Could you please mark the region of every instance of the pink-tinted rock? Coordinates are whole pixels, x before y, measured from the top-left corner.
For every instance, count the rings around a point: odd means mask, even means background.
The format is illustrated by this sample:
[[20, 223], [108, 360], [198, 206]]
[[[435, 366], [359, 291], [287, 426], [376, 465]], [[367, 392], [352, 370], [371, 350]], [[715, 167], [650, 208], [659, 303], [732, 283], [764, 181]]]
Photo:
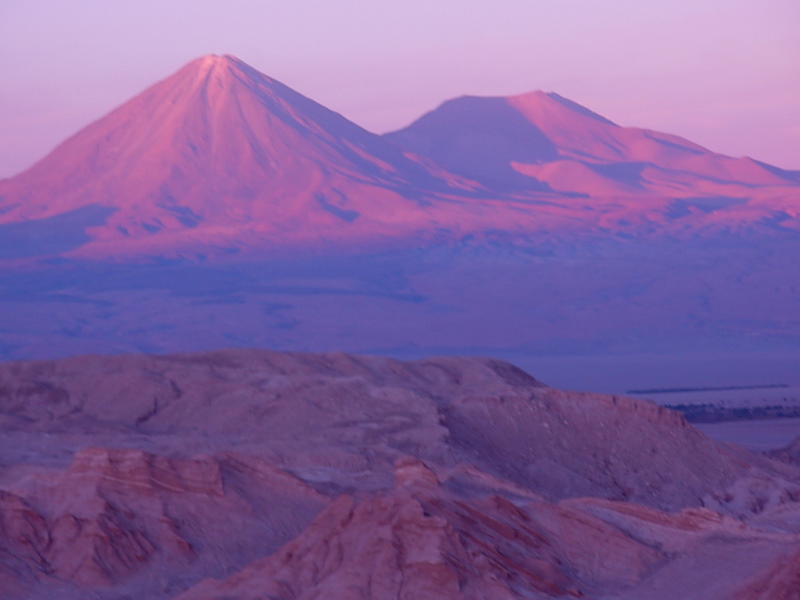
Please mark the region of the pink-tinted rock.
[[800, 545], [800, 478], [796, 467], [707, 439], [676, 413], [631, 398], [556, 391], [510, 365], [491, 359], [440, 358], [408, 362], [383, 358], [234, 350], [169, 356], [105, 356], [0, 365], [0, 412], [6, 417], [0, 436], [0, 580], [8, 598], [95, 597], [202, 598], [487, 598], [613, 597], [661, 600], [686, 596], [686, 589], [702, 590], [702, 599], [722, 600], [771, 574], [792, 581], [780, 562]]
[[762, 574], [758, 581], [749, 584], [736, 595], [734, 600], [797, 600], [800, 596], [800, 551], [783, 557]]

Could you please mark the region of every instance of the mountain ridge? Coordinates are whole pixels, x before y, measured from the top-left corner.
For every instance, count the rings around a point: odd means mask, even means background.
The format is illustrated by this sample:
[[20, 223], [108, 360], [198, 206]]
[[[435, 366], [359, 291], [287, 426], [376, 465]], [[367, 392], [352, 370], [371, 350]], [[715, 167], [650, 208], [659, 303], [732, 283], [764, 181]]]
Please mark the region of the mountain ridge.
[[469, 96], [449, 101], [401, 131], [377, 136], [231, 56], [208, 56], [193, 61], [68, 139], [38, 163], [13, 178], [0, 181], [0, 224], [7, 241], [0, 258], [64, 255], [84, 258], [155, 256], [182, 258], [273, 252], [281, 248], [352, 251], [362, 247], [415, 247], [474, 240], [482, 244], [502, 233], [509, 243], [533, 243], [586, 236], [703, 235], [716, 231], [799, 229], [796, 176], [750, 159], [725, 158], [677, 136], [621, 126], [556, 93], [539, 92], [491, 98]]
[[[598, 175], [662, 195], [685, 195], [681, 185], [691, 192], [707, 193], [714, 189], [711, 185], [716, 180], [749, 185], [792, 186], [797, 182], [791, 173], [774, 167], [766, 168], [750, 158], [733, 158], [717, 154], [684, 138], [647, 129], [620, 126], [584, 107], [557, 94], [537, 91], [508, 97], [483, 97], [467, 96], [445, 102], [404, 129], [386, 134], [388, 138], [413, 151], [426, 155], [457, 172], [467, 172], [480, 162], [494, 160], [497, 164], [490, 174], [490, 182], [512, 184], [533, 189], [539, 184], [556, 182], [539, 168], [544, 163], [567, 161], [594, 169]], [[471, 134], [478, 136], [487, 131], [506, 135], [512, 121], [518, 132], [526, 130], [527, 154], [516, 147], [505, 147], [500, 161], [487, 150], [470, 138]], [[673, 188], [659, 186], [659, 177], [671, 176]], [[554, 184], [554, 189], [567, 192], [584, 190], [566, 188]], [[658, 171], [643, 177], [641, 171], [648, 168]], [[693, 177], [683, 182], [678, 175], [682, 172]], [[527, 187], [520, 174], [529, 178]]]

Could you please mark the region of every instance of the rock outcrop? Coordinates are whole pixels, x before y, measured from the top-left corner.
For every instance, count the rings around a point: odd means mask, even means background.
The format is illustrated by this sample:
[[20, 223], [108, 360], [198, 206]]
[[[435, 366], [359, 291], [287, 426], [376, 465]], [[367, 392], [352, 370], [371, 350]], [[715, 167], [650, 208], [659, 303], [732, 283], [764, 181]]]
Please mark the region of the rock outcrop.
[[0, 582], [4, 598], [116, 598], [124, 595], [153, 598], [481, 598], [618, 597], [666, 599], [684, 596], [697, 579], [698, 598], [772, 598], [792, 588], [792, 559], [800, 546], [800, 474], [795, 466], [712, 441], [694, 429], [679, 414], [632, 398], [555, 391], [510, 364], [486, 358], [439, 358], [413, 362], [338, 354], [318, 355], [236, 350], [186, 355], [89, 357], [0, 365]]

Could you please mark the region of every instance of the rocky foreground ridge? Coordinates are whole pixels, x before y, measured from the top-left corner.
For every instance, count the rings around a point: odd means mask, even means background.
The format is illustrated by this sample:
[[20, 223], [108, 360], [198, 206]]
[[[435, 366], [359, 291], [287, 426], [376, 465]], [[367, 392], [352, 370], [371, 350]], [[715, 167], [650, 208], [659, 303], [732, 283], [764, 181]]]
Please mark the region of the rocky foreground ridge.
[[362, 599], [407, 598], [477, 599], [514, 598], [759, 599], [800, 597], [800, 471], [792, 461], [778, 461], [710, 440], [690, 426], [680, 414], [634, 399], [553, 390], [506, 362], [474, 358], [441, 358], [412, 362], [337, 354], [294, 354], [247, 350], [166, 356], [91, 356], [51, 361], [0, 364], [0, 598]]

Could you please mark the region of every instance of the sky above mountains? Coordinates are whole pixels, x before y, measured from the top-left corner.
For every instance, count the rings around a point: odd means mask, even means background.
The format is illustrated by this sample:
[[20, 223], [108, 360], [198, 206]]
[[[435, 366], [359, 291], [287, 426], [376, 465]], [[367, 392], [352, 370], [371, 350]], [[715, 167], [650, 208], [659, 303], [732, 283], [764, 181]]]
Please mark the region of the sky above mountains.
[[800, 91], [800, 40], [796, 35], [800, 6], [795, 0], [710, 0], [702, 2], [643, 3], [631, 0], [588, 3], [582, 0], [504, 0], [494, 4], [476, 0], [455, 0], [387, 2], [301, 0], [293, 2], [178, 0], [172, 2], [98, 3], [85, 0], [34, 3], [6, 0], [0, 7], [0, 177], [12, 176], [41, 158], [60, 141], [198, 55], [229, 52], [376, 133], [401, 128], [445, 100], [462, 95], [510, 95], [538, 89], [560, 93], [623, 125], [641, 126], [682, 135], [719, 152], [735, 156], [746, 155], [786, 168], [800, 169], [800, 125], [795, 114]]

